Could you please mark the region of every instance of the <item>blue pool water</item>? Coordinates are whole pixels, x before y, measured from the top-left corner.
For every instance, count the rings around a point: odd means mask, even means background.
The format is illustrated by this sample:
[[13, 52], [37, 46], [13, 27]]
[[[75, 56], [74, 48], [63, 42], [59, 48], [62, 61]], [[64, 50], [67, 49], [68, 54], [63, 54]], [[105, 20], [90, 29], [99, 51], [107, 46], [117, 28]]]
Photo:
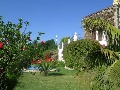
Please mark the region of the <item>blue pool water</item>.
[[28, 67], [27, 70], [39, 70], [40, 68], [36, 66], [32, 65]]

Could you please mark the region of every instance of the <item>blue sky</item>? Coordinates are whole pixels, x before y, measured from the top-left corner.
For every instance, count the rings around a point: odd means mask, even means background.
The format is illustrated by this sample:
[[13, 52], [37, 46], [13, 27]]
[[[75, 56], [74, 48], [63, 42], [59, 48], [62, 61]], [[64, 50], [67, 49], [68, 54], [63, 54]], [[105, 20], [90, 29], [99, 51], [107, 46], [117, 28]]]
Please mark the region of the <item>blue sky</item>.
[[62, 37], [66, 37], [68, 36], [72, 37], [72, 36], [76, 31], [82, 38], [84, 35], [83, 31], [81, 27], [81, 22], [82, 18], [88, 15], [97, 11], [105, 8], [112, 5], [113, 1], [114, 0], [0, 0], [0, 16], [1, 16], [5, 17], [3, 19], [5, 22], [10, 21], [14, 23], [18, 23], [18, 18], [23, 18], [24, 21], [29, 21], [30, 23], [30, 24], [27, 29], [27, 31], [31, 31], [32, 33], [31, 38], [32, 40], [36, 38], [34, 37], [37, 37], [38, 32], [45, 32], [45, 34], [41, 36], [41, 40], [47, 41], [45, 40], [55, 39], [56, 34], [58, 37], [58, 43], [59, 43]]

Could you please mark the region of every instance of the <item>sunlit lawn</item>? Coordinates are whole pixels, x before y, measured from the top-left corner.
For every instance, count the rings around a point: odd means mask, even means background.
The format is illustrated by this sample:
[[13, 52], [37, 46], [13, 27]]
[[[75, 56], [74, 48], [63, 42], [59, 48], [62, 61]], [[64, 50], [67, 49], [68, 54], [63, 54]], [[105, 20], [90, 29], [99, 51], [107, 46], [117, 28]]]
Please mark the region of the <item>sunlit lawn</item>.
[[60, 72], [59, 73], [53, 72], [49, 74], [51, 75], [47, 76], [43, 76], [45, 75], [41, 74], [38, 72], [34, 75], [33, 75], [29, 73], [25, 73], [19, 78], [19, 82], [17, 86], [16, 86], [14, 90], [84, 90], [80, 85], [80, 83], [78, 79], [78, 78], [75, 73], [77, 72], [75, 71], [71, 71], [63, 69], [65, 68], [60, 68]]

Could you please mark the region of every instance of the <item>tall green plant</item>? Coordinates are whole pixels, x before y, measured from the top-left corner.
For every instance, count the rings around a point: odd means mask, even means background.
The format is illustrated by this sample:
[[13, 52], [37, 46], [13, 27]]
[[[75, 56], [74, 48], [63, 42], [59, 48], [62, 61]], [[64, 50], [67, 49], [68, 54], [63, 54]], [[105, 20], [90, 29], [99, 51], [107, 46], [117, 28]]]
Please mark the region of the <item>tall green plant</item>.
[[[99, 84], [103, 86], [105, 90], [106, 87], [106, 89], [109, 88], [109, 89], [114, 86], [114, 84], [118, 86], [119, 86], [120, 79], [119, 76], [119, 68], [118, 70], [120, 63], [119, 64], [120, 58], [119, 54], [120, 50], [120, 30], [113, 26], [109, 24], [110, 23], [106, 21], [101, 19], [96, 19], [86, 18], [88, 19], [84, 19], [83, 22], [83, 27], [84, 27], [86, 32], [90, 32], [92, 30], [94, 33], [96, 29], [97, 30], [100, 32], [105, 31], [107, 34], [107, 38], [108, 46], [105, 48], [101, 48], [100, 54], [101, 53], [104, 54], [102, 55], [106, 57], [107, 61], [107, 65], [108, 69], [104, 72], [106, 73], [102, 75], [104, 76], [99, 75], [104, 79], [100, 79], [103, 81], [99, 81]], [[111, 84], [109, 83], [113, 83], [113, 85]], [[98, 54], [99, 54], [99, 53], [95, 52]], [[89, 54], [92, 55], [92, 54], [93, 53]], [[104, 83], [101, 82], [105, 81], [104, 82]], [[108, 87], [105, 86], [110, 86]], [[104, 77], [106, 78], [103, 78]]]

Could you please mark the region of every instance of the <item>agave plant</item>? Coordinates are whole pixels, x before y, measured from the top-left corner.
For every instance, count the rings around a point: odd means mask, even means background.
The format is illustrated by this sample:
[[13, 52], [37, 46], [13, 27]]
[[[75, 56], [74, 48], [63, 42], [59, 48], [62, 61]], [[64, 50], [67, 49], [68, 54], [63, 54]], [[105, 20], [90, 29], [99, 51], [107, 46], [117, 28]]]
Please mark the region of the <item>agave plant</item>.
[[41, 72], [44, 72], [44, 75], [47, 76], [48, 76], [49, 71], [54, 68], [56, 67], [57, 61], [58, 60], [54, 60], [51, 58], [47, 58], [40, 61], [42, 62], [38, 65], [39, 67]]

